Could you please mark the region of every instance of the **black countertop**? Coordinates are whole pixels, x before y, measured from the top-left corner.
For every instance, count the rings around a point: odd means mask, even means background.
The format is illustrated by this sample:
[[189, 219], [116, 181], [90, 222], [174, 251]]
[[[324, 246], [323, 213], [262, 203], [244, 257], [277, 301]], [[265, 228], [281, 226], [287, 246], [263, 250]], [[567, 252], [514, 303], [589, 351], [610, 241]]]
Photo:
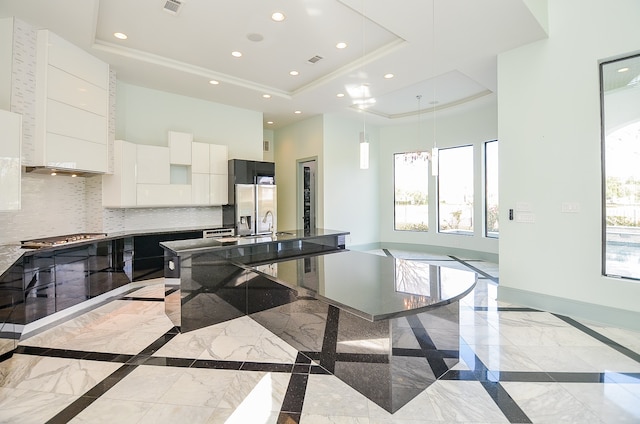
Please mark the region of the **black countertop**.
[[2, 276], [13, 264], [24, 256], [29, 256], [41, 252], [51, 251], [75, 247], [93, 243], [100, 241], [116, 239], [126, 237], [159, 234], [165, 234], [214, 229], [227, 228], [221, 225], [217, 226], [214, 225], [210, 226], [184, 227], [174, 228], [152, 229], [132, 230], [107, 233], [105, 237], [97, 239], [87, 239], [48, 247], [44, 247], [36, 249], [23, 249], [19, 243], [10, 243], [0, 245], [0, 276]]
[[319, 299], [370, 321], [375, 321], [414, 314], [459, 300], [466, 295], [475, 287], [478, 275], [474, 272], [439, 266], [422, 262], [406, 260], [356, 251], [340, 250], [330, 253], [296, 258], [265, 264], [247, 267], [281, 284]]
[[161, 242], [160, 245], [165, 248], [178, 255], [189, 253], [196, 253], [214, 249], [220, 250], [234, 248], [240, 246], [253, 246], [278, 242], [301, 240], [315, 237], [348, 235], [349, 231], [341, 231], [317, 228], [310, 231], [305, 231], [301, 229], [283, 231], [279, 231], [273, 235], [240, 236], [215, 239], [216, 238], [180, 240], [165, 242]]

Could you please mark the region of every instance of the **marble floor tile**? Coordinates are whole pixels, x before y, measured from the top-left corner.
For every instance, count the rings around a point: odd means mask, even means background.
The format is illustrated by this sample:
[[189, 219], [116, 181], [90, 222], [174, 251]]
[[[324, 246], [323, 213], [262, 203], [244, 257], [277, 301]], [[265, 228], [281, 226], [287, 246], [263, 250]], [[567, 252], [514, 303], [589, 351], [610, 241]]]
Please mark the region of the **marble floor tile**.
[[76, 424], [111, 424], [115, 423], [122, 424], [137, 424], [154, 405], [153, 403], [118, 399], [110, 399], [102, 397], [94, 402], [72, 419], [69, 423]]
[[[504, 345], [469, 345], [475, 354], [489, 370], [514, 371], [538, 372], [544, 369], [539, 363], [531, 359], [528, 353], [528, 348], [521, 348], [516, 346]], [[472, 366], [472, 364], [467, 365]]]
[[138, 422], [140, 424], [174, 424], [178, 422], [193, 424], [207, 424], [215, 409], [204, 407], [167, 404], [154, 404]]
[[356, 417], [369, 418], [369, 403], [366, 398], [345, 383], [333, 376], [323, 375], [310, 375], [308, 380], [304, 404], [302, 411], [303, 421], [305, 416], [310, 415], [317, 415], [333, 417]]
[[503, 386], [510, 395], [527, 415], [533, 423], [547, 424], [568, 423], [602, 423], [599, 416], [590, 409], [582, 402], [568, 391], [561, 384], [549, 383], [504, 382]]
[[217, 407], [225, 396], [226, 392], [232, 385], [237, 377], [237, 372], [228, 370], [202, 369], [185, 369], [174, 383], [170, 386], [168, 391], [158, 399], [163, 403], [168, 403], [189, 406], [194, 406]]
[[479, 382], [471, 381], [454, 382], [441, 380], [428, 387], [421, 395], [424, 402], [429, 402], [433, 410], [433, 415], [420, 416], [427, 419], [435, 418], [448, 423], [454, 422], [493, 423], [509, 423], [507, 419], [497, 406], [491, 399], [489, 395]]
[[640, 422], [640, 384], [599, 384], [577, 383], [565, 383], [560, 385], [575, 397], [604, 422], [609, 423], [636, 423]]
[[0, 387], [0, 423], [12, 424], [16, 423], [25, 424], [42, 424], [62, 410], [77, 399], [77, 396], [73, 395], [39, 391]]
[[127, 400], [143, 402], [156, 402], [163, 397], [185, 372], [183, 368], [147, 366], [139, 366], [104, 394], [101, 398], [112, 399]]
[[48, 357], [44, 357], [15, 354], [9, 359], [0, 364], [0, 387], [13, 388], [79, 396], [86, 392], [121, 366], [121, 364], [115, 363]]

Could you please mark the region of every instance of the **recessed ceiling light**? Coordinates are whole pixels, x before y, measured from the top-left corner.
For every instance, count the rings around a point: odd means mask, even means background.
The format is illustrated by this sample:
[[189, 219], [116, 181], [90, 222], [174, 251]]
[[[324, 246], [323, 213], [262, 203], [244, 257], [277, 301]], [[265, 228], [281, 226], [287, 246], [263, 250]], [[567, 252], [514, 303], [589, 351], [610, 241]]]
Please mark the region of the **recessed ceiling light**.
[[296, 114], [300, 114], [303, 112], [299, 110], [297, 110], [293, 112]]
[[266, 99], [270, 99], [271, 97], [271, 95], [269, 94], [263, 94], [262, 97]]
[[76, 176], [77, 178], [77, 173], [76, 175], [75, 173], [70, 176], [75, 178]]
[[343, 93], [338, 93], [336, 96], [340, 98], [344, 97], [346, 95]]
[[618, 68], [617, 72], [621, 73], [629, 71], [629, 68], [628, 67], [624, 67], [619, 69]]
[[275, 12], [271, 15], [271, 19], [276, 22], [281, 22], [285, 20], [286, 18], [286, 16], [281, 12]]
[[293, 70], [288, 73], [292, 76], [296, 76], [300, 74], [299, 73], [297, 70]]
[[385, 80], [386, 79], [389, 79], [394, 78], [394, 74], [390, 73], [388, 73], [384, 75]]
[[340, 42], [336, 44], [336, 48], [341, 49], [343, 49], [347, 47], [347, 43], [343, 42]]
[[214, 85], [218, 85], [219, 83], [219, 82], [215, 80], [211, 80], [210, 79], [209, 84]]
[[116, 32], [112, 35], [117, 38], [123, 40], [127, 39], [129, 37], [125, 34], [120, 32]]
[[242, 53], [238, 51], [234, 51], [230, 54], [232, 54], [232, 56], [237, 57], [241, 57], [242, 55]]
[[275, 122], [272, 121], [267, 121], [267, 124], [271, 125]]

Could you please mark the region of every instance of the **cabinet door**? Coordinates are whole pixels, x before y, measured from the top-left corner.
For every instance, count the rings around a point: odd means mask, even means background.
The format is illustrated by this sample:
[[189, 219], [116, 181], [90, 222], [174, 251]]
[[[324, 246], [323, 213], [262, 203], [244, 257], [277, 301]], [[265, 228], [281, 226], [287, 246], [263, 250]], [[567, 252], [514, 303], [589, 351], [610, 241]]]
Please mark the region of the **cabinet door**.
[[[107, 133], [108, 131], [107, 118], [57, 101], [49, 99], [47, 102], [47, 115], [46, 119], [47, 131], [52, 133], [59, 134], [95, 143], [107, 144]], [[106, 161], [106, 155], [104, 159]]]
[[72, 74], [63, 71], [50, 65], [47, 70], [47, 98], [52, 99], [71, 106], [94, 113], [100, 116], [107, 116], [108, 100], [108, 93], [106, 90], [91, 84], [84, 80]]
[[[50, 167], [57, 168], [79, 170], [84, 170], [98, 172], [107, 172], [107, 165], [106, 161], [107, 153], [107, 145], [89, 142], [82, 140], [57, 134], [47, 132], [46, 157], [45, 165]], [[67, 152], [73, 152], [72, 156]]]
[[227, 175], [211, 174], [210, 177], [210, 189], [209, 200], [211, 205], [224, 205], [228, 203], [228, 179]]
[[137, 145], [137, 184], [170, 184], [170, 153], [169, 148], [159, 146], [141, 145]]
[[156, 206], [161, 207], [191, 205], [191, 185], [173, 184], [137, 184], [137, 206]]
[[135, 144], [120, 140], [115, 140], [114, 145], [114, 165], [113, 174], [102, 175], [102, 199], [103, 207], [135, 207], [137, 203], [136, 200], [136, 165], [137, 149]]
[[192, 200], [194, 205], [208, 205], [210, 202], [210, 178], [209, 174], [194, 173], [192, 176]]
[[191, 161], [192, 171], [195, 174], [208, 174], [210, 167], [210, 146], [208, 143], [194, 142], [192, 145], [192, 157]]
[[168, 140], [170, 151], [170, 163], [178, 165], [192, 165], [192, 145], [193, 135], [189, 133], [185, 133], [172, 131], [169, 131], [168, 136]]
[[109, 79], [109, 68], [108, 64], [89, 54], [84, 50], [48, 30], [39, 30], [38, 37], [44, 38], [48, 51], [48, 63], [59, 69], [61, 69], [72, 74], [101, 88], [108, 89]]
[[208, 173], [215, 174], [228, 174], [228, 147], [225, 145], [215, 145], [213, 144], [209, 146], [210, 168]]
[[3, 128], [0, 137], [0, 210], [17, 210], [21, 208], [21, 149], [22, 119], [21, 115], [2, 110], [0, 110], [0, 128]]

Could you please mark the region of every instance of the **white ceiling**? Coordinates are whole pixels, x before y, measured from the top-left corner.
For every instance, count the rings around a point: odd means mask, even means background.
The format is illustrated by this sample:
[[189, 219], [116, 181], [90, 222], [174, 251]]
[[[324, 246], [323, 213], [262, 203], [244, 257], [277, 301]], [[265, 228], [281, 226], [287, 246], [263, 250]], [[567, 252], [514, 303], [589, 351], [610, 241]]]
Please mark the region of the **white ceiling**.
[[[394, 2], [387, 0], [184, 0], [177, 16], [164, 12], [165, 0], [0, 0], [0, 17], [15, 16], [39, 28], [47, 28], [111, 64], [119, 79], [129, 83], [263, 112], [265, 127], [275, 129], [320, 113], [357, 113], [356, 102], [367, 101], [372, 123], [388, 124], [415, 117], [421, 109], [425, 113], [490, 98], [496, 93], [496, 58], [498, 53], [547, 37], [545, 32], [527, 6], [532, 0], [432, 0], [405, 0]], [[270, 17], [275, 10], [286, 14], [284, 22], [273, 22]], [[114, 31], [129, 35], [125, 41], [114, 38]], [[323, 58], [313, 65], [307, 60], [317, 55]], [[230, 56], [234, 50], [243, 52], [241, 59]], [[335, 47], [338, 42], [346, 42], [348, 47], [340, 50]], [[291, 70], [299, 70], [299, 76], [289, 76]], [[396, 76], [391, 79], [383, 78], [388, 72]], [[250, 41], [258, 35], [263, 41]], [[213, 78], [219, 85], [208, 84]], [[369, 93], [363, 95], [363, 84]]]

